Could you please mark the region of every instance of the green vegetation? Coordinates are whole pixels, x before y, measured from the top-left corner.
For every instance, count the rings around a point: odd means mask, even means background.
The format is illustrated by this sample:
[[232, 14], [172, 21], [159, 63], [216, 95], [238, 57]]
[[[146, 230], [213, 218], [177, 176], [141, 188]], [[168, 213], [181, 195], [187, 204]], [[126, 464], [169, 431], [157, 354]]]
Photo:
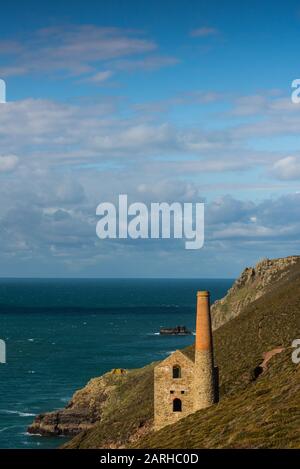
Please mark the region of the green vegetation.
[[154, 363], [140, 369], [130, 371], [123, 375], [111, 375], [113, 386], [110, 395], [103, 408], [103, 413], [101, 417], [101, 421], [90, 430], [82, 432], [76, 436], [63, 447], [68, 448], [93, 448], [122, 446], [137, 434], [138, 435], [148, 428], [152, 422], [153, 414], [153, 375]]
[[[157, 432], [150, 432], [153, 415], [153, 364], [119, 377], [119, 383], [113, 390], [101, 421], [91, 429], [78, 435], [64, 446], [70, 448], [123, 447], [170, 448], [232, 447], [237, 448], [279, 447], [288, 448], [300, 447], [299, 423], [300, 419], [300, 385], [299, 366], [292, 363], [290, 347], [293, 339], [300, 337], [300, 264], [289, 267], [289, 273], [279, 280], [261, 297], [244, 308], [239, 315], [214, 332], [216, 362], [220, 369], [220, 403], [208, 409], [200, 411], [187, 417], [176, 424], [165, 428]], [[259, 366], [263, 360], [263, 354], [278, 347], [285, 347], [284, 351], [272, 357], [268, 363], [265, 371], [258, 376]], [[188, 354], [193, 353], [192, 347], [183, 351]]]
[[300, 391], [300, 369], [291, 362], [291, 351], [289, 350], [273, 357], [266, 372], [240, 392], [223, 398], [218, 405], [205, 410], [199, 411], [183, 419], [176, 424], [150, 434], [139, 440], [135, 447], [146, 448], [294, 448], [300, 447], [300, 435], [299, 431], [300, 413], [299, 397]]
[[292, 267], [300, 263], [300, 256], [289, 256], [289, 257], [270, 260], [264, 259], [257, 263], [255, 267], [246, 267], [223, 299], [215, 302], [212, 308], [212, 316], [213, 328], [216, 329], [240, 314], [245, 308], [248, 305], [265, 294], [287, 275], [289, 274]]

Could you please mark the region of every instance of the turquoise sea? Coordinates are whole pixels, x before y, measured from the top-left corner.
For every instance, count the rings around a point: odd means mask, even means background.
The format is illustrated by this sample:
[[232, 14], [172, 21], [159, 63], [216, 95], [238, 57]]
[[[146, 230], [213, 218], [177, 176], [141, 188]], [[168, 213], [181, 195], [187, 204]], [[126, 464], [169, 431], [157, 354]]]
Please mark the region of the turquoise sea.
[[186, 325], [189, 329], [195, 330], [195, 312], [196, 290], [210, 289], [213, 301], [224, 296], [234, 280], [222, 279], [183, 279], [83, 279], [0, 279], [0, 338], [7, 342], [7, 364], [0, 364], [0, 448], [47, 448], [56, 447], [63, 443], [63, 438], [49, 438], [28, 435], [26, 429], [36, 414], [64, 407], [75, 391], [86, 384], [89, 379], [116, 367], [133, 368], [142, 366], [152, 361], [162, 359], [175, 349], [191, 344], [194, 336], [178, 337], [162, 337], [157, 334], [161, 326]]

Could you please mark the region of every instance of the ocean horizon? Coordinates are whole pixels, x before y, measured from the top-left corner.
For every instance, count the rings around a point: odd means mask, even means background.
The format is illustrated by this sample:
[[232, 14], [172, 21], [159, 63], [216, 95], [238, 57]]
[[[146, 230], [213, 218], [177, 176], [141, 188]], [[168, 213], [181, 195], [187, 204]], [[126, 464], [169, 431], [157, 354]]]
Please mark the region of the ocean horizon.
[[64, 407], [77, 389], [83, 387], [91, 378], [99, 376], [113, 368], [136, 368], [164, 358], [173, 351], [193, 343], [195, 336], [165, 337], [159, 335], [159, 328], [184, 325], [194, 332], [196, 297], [197, 290], [210, 290], [212, 302], [224, 296], [234, 280], [230, 279], [152, 279], [148, 278], [138, 279], [63, 278], [59, 279], [49, 278], [0, 278], [0, 338], [5, 340], [7, 348], [7, 363], [0, 366], [1, 387], [0, 392], [0, 448], [53, 448], [62, 444], [63, 438], [32, 436], [27, 433], [27, 428], [37, 414]]

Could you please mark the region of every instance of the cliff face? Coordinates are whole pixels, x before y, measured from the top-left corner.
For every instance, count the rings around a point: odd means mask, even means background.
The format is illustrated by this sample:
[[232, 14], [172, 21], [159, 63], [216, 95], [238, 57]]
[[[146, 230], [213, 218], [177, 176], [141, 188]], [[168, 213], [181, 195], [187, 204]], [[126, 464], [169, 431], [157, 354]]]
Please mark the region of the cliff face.
[[216, 357], [220, 370], [220, 383], [221, 399], [217, 405], [190, 415], [170, 427], [166, 427], [157, 432], [151, 432], [139, 440], [135, 446], [141, 448], [296, 448], [300, 448], [300, 366], [292, 361], [292, 341], [300, 336], [300, 266], [297, 262], [291, 264], [283, 276], [278, 272], [281, 277], [275, 284], [275, 288], [271, 288], [258, 299], [247, 304], [239, 315], [217, 329], [214, 334]]
[[212, 315], [212, 324], [214, 330], [240, 314], [246, 306], [258, 299], [270, 290], [276, 288], [276, 284], [287, 275], [288, 275], [292, 266], [300, 263], [300, 256], [290, 256], [290, 257], [274, 259], [264, 259], [257, 263], [255, 267], [247, 267], [236, 281], [223, 299], [217, 301], [213, 304], [211, 309]]
[[38, 415], [32, 425], [28, 428], [28, 432], [34, 434], [36, 433], [44, 435], [74, 435], [90, 428], [95, 424], [95, 422], [100, 420], [105, 413], [106, 409], [109, 404], [110, 398], [118, 384], [119, 376], [109, 373], [107, 373], [101, 377], [90, 380], [84, 388], [75, 393], [65, 409]]
[[38, 415], [28, 429], [31, 434], [77, 436], [75, 440], [84, 447], [87, 431], [97, 424], [101, 425], [94, 443], [93, 436], [88, 439], [90, 447], [122, 447], [126, 442], [133, 441], [140, 436], [152, 425], [153, 415], [153, 373], [154, 363], [143, 368], [135, 370], [126, 370], [121, 374], [117, 374], [112, 371], [107, 373], [100, 377], [92, 379], [85, 387], [75, 393], [65, 409]]
[[[215, 325], [227, 321], [213, 333], [216, 362], [220, 371], [220, 403], [183, 419], [177, 424], [153, 433], [153, 374], [154, 364], [118, 375], [111, 372], [90, 381], [87, 386], [75, 394], [66, 409], [38, 416], [29, 429], [32, 433], [77, 435], [64, 446], [70, 448], [118, 448], [129, 446], [170, 448], [229, 447], [300, 447], [298, 424], [300, 416], [299, 366], [292, 364], [290, 347], [293, 340], [300, 337], [300, 256], [262, 261], [253, 268], [247, 268], [233, 286], [225, 298], [214, 306]], [[192, 354], [192, 346], [184, 351]]]

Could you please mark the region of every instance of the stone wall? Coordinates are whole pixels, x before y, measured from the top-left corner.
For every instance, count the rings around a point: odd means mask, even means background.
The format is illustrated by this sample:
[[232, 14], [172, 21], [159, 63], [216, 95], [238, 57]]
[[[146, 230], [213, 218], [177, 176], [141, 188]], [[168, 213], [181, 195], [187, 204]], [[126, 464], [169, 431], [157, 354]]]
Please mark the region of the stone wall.
[[[177, 350], [165, 360], [155, 367], [154, 374], [154, 425], [156, 430], [170, 424], [174, 423], [194, 411], [194, 394], [193, 390], [194, 382], [194, 363], [181, 352]], [[182, 412], [173, 412], [173, 400], [177, 398], [182, 401]], [[173, 378], [173, 366], [178, 365], [181, 367], [181, 378]]]
[[200, 409], [202, 409], [210, 406], [218, 400], [217, 391], [218, 381], [217, 377], [218, 369], [214, 367], [213, 362], [213, 357], [211, 351], [196, 351], [195, 354], [194, 383], [194, 412]]

